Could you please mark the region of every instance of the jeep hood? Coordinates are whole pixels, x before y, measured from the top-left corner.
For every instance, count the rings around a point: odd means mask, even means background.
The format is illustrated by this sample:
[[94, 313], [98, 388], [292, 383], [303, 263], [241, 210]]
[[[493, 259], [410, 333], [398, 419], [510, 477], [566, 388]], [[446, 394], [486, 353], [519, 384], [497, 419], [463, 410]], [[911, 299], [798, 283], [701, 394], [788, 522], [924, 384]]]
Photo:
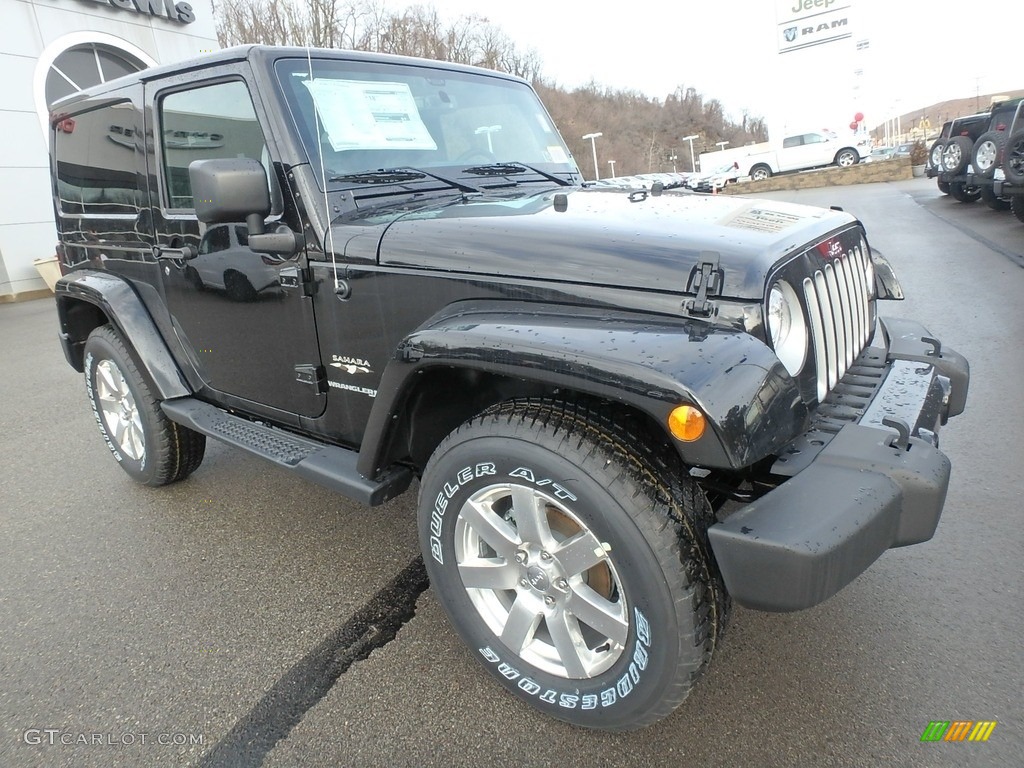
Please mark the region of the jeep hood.
[[[548, 189], [542, 193], [470, 198], [396, 215], [380, 239], [378, 258], [381, 265], [548, 281], [616, 286], [676, 293], [685, 292], [691, 270], [702, 261], [704, 252], [716, 252], [725, 277], [721, 296], [758, 301], [763, 298], [765, 278], [773, 265], [786, 255], [823, 239], [827, 234], [856, 221], [849, 215], [838, 211], [742, 197], [664, 194], [581, 188], [564, 191]], [[557, 210], [554, 197], [564, 195], [568, 202], [564, 210]]]

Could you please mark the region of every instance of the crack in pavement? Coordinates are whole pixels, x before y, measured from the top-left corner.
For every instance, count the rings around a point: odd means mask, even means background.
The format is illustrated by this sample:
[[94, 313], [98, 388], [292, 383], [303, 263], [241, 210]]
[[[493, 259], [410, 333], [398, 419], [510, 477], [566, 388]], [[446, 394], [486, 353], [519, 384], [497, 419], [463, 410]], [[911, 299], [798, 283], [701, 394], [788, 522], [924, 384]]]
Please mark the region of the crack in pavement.
[[402, 626], [414, 616], [417, 600], [429, 585], [422, 557], [417, 555], [396, 577], [377, 593], [347, 621], [329, 635], [288, 671], [278, 681], [197, 764], [200, 768], [245, 767], [260, 766], [277, 743], [285, 738], [311, 708], [320, 701], [350, 667], [393, 640]]

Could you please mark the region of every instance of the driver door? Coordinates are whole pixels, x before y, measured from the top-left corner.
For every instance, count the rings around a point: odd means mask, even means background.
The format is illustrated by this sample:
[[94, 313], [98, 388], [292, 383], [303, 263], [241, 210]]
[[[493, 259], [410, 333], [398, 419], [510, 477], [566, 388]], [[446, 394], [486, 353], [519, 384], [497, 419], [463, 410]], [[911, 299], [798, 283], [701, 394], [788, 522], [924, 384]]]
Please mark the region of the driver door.
[[178, 361], [193, 368], [204, 384], [203, 399], [292, 422], [284, 414], [312, 417], [322, 414], [326, 404], [312, 303], [295, 274], [303, 253], [287, 258], [258, 253], [249, 248], [245, 221], [205, 225], [196, 218], [188, 169], [192, 160], [247, 157], [260, 161], [266, 167], [272, 202], [269, 229], [282, 221], [301, 231], [298, 222], [284, 222], [280, 182], [244, 70], [226, 78], [221, 68], [218, 79], [175, 80], [174, 86], [147, 92], [147, 105], [155, 123], [155, 169], [151, 169], [151, 183], [156, 185], [153, 216], [157, 256], [170, 320], [188, 359]]

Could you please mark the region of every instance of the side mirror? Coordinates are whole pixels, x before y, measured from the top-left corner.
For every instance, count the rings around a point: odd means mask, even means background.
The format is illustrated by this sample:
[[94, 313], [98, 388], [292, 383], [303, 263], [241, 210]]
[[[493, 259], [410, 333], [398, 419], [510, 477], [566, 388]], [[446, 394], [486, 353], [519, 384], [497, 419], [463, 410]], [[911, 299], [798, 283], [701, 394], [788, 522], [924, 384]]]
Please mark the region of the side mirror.
[[235, 222], [245, 220], [251, 215], [258, 214], [263, 219], [270, 213], [271, 207], [266, 173], [259, 162], [250, 158], [219, 158], [193, 161], [189, 166], [189, 174], [196, 214], [200, 221], [209, 224]]
[[220, 158], [194, 161], [188, 166], [195, 210], [199, 220], [207, 224], [230, 223], [245, 220], [248, 232], [248, 247], [255, 252], [292, 256], [304, 246], [304, 238], [284, 225], [278, 226], [275, 232], [265, 233], [264, 219], [272, 212], [266, 171], [259, 162], [250, 158]]

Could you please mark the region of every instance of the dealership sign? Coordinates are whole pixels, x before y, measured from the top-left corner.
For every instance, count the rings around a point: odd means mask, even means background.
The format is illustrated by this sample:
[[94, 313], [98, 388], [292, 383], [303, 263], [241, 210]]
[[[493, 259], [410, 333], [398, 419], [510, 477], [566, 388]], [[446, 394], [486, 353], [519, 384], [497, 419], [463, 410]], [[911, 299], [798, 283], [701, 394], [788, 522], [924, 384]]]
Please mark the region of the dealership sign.
[[195, 22], [195, 15], [192, 6], [187, 2], [176, 2], [172, 0], [82, 0], [93, 5], [98, 4], [107, 5], [117, 9], [166, 19], [184, 24]]
[[784, 53], [851, 38], [852, 34], [850, 26], [850, 15], [851, 3], [847, 0], [777, 0], [777, 36], [779, 53]]

